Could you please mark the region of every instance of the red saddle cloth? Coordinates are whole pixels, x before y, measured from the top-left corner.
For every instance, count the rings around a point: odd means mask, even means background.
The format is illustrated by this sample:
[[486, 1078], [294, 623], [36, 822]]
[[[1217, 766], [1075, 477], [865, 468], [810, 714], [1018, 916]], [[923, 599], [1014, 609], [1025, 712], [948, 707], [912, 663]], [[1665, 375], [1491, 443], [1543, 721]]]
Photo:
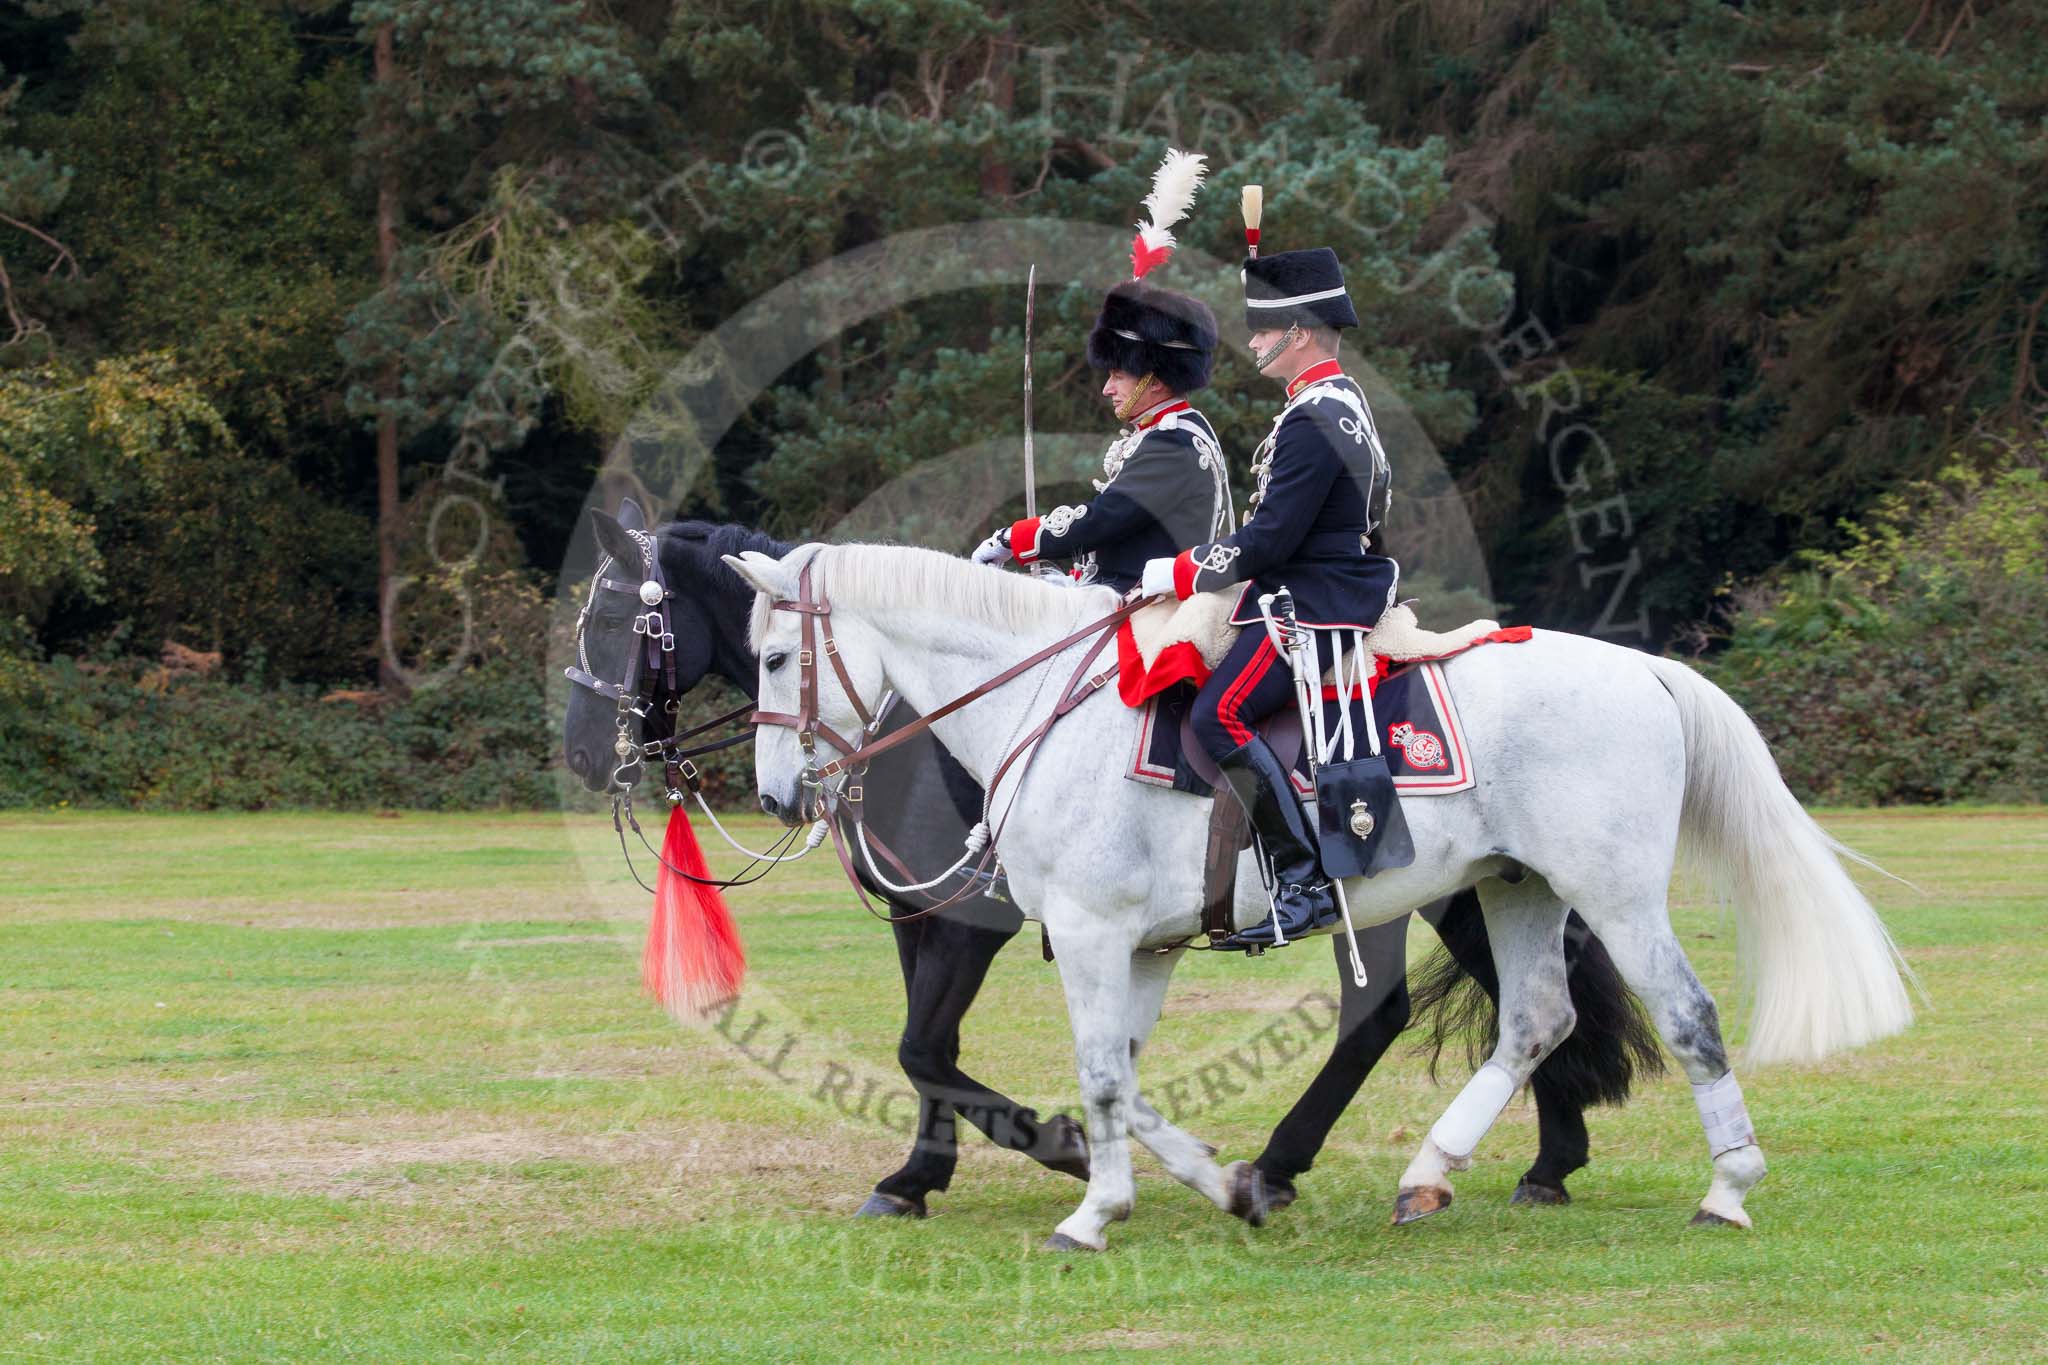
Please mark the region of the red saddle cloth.
[[[1134, 637], [1128, 619], [1118, 628], [1118, 693], [1126, 705], [1135, 709], [1178, 683], [1188, 681], [1198, 687], [1206, 682], [1212, 671], [1192, 641], [1177, 642], [1162, 648], [1147, 669]], [[1526, 626], [1499, 628], [1447, 653], [1400, 661], [1403, 667], [1413, 663], [1441, 661], [1486, 643], [1519, 643], [1531, 639], [1532, 629]], [[1381, 655], [1369, 686], [1373, 691], [1389, 672], [1389, 660]], [[1326, 699], [1334, 700], [1335, 689], [1325, 686]]]
[[[1484, 643], [1518, 643], [1532, 638], [1529, 627], [1508, 627], [1477, 636], [1457, 648], [1424, 659], [1393, 661], [1379, 655], [1365, 689], [1396, 790], [1404, 797], [1457, 794], [1477, 785], [1444, 661]], [[1192, 739], [1190, 711], [1195, 689], [1212, 674], [1191, 642], [1166, 647], [1147, 670], [1126, 625], [1119, 636], [1119, 690], [1125, 701], [1143, 712], [1126, 778], [1199, 795], [1209, 795], [1217, 779], [1214, 768]], [[1326, 684], [1321, 689], [1328, 731], [1334, 734], [1339, 707], [1350, 707], [1355, 725], [1367, 725], [1358, 689], [1340, 703], [1335, 686]], [[1291, 705], [1259, 727], [1272, 738], [1292, 729], [1290, 753], [1298, 753], [1300, 724]], [[1294, 774], [1298, 791], [1307, 796], [1313, 791], [1305, 759]]]

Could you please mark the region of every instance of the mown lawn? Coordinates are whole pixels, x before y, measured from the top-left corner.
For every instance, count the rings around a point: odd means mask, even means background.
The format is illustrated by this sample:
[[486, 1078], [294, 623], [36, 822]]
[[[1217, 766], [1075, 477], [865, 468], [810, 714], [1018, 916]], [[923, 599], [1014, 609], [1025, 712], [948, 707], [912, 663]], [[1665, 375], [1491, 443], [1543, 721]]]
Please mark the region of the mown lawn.
[[[1199, 1203], [1141, 1154], [1140, 1208], [1101, 1257], [1036, 1251], [1082, 1189], [974, 1137], [929, 1222], [879, 1224], [847, 1216], [908, 1146], [895, 1051], [900, 994], [889, 933], [857, 910], [824, 853], [734, 897], [754, 966], [747, 996], [723, 1029], [676, 1027], [636, 992], [644, 908], [601, 816], [12, 816], [0, 829], [0, 1359], [808, 1359], [1156, 1352], [1177, 1359], [1920, 1358], [2005, 1360], [2048, 1352], [2047, 812], [1832, 813], [1828, 826], [1915, 885], [1866, 881], [1934, 1000], [1908, 1035], [1819, 1067], [1745, 1071], [1743, 1084], [1773, 1166], [1749, 1202], [1755, 1233], [1686, 1229], [1709, 1172], [1689, 1093], [1674, 1076], [1592, 1121], [1596, 1157], [1567, 1209], [1509, 1208], [1505, 1199], [1534, 1146], [1533, 1109], [1517, 1100], [1443, 1216], [1399, 1231], [1386, 1225], [1396, 1176], [1448, 1095], [1401, 1055], [1371, 1080], [1292, 1208], [1258, 1233]], [[1177, 1077], [1199, 1112], [1189, 1124], [1233, 1157], [1253, 1155], [1322, 1052], [1251, 1081], [1228, 1061], [1274, 1014], [1334, 988], [1328, 951], [1318, 944], [1255, 961], [1193, 958], [1183, 969], [1145, 1070], [1154, 1089]], [[963, 1064], [978, 1077], [1049, 1109], [1073, 1100], [1063, 1003], [1033, 936], [1004, 953], [967, 1028]], [[1730, 924], [1694, 903], [1680, 905], [1681, 937], [1730, 1019], [1741, 1017]]]

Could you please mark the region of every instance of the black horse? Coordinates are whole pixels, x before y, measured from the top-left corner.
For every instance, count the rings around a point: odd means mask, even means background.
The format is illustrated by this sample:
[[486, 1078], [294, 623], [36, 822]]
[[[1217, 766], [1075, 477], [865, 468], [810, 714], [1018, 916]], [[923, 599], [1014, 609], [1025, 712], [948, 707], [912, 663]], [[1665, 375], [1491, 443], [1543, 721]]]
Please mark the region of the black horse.
[[[948, 1188], [957, 1160], [956, 1124], [962, 1116], [1000, 1146], [1023, 1152], [1051, 1169], [1086, 1179], [1088, 1151], [1080, 1125], [1066, 1115], [1043, 1117], [969, 1076], [960, 1066], [960, 1025], [995, 956], [1025, 923], [1014, 904], [973, 893], [938, 914], [893, 925], [908, 1004], [898, 1060], [921, 1100], [918, 1132], [905, 1165], [876, 1184], [861, 1215], [924, 1216], [928, 1194]], [[1330, 1058], [1272, 1135], [1255, 1164], [1266, 1182], [1267, 1212], [1283, 1208], [1370, 1070], [1417, 1013], [1435, 1019], [1430, 1044], [1437, 1053], [1453, 1034], [1493, 1028], [1498, 981], [1476, 893], [1469, 890], [1422, 910], [1449, 950], [1426, 968], [1412, 1004], [1406, 969], [1406, 917], [1359, 934], [1371, 985], [1354, 986], [1340, 939], [1334, 940], [1342, 989], [1339, 1026]], [[1624, 1102], [1636, 1070], [1662, 1070], [1657, 1045], [1603, 947], [1574, 913], [1566, 931], [1576, 1031], [1541, 1064], [1531, 1082], [1539, 1113], [1539, 1153], [1513, 1194], [1515, 1203], [1568, 1203], [1564, 1180], [1589, 1161], [1584, 1111], [1590, 1104]], [[678, 692], [715, 673], [753, 697], [758, 665], [748, 646], [748, 618], [755, 594], [720, 559], [750, 550], [780, 557], [794, 547], [744, 527], [684, 520], [661, 527], [655, 538], [670, 597]], [[928, 733], [877, 758], [864, 783], [892, 799], [868, 801], [868, 827], [905, 865], [925, 876], [956, 861], [966, 832], [981, 818], [981, 789]], [[612, 772], [618, 713], [610, 699], [573, 687], [564, 725], [565, 761], [592, 790], [603, 791]], [[603, 679], [623, 679], [638, 641], [630, 621], [644, 609], [625, 593], [598, 588], [583, 626], [585, 669]], [[905, 912], [926, 907], [961, 889], [952, 881], [921, 895], [890, 895], [861, 872], [867, 890]], [[608, 517], [594, 512], [601, 546], [630, 548]], [[881, 734], [911, 723], [915, 715], [900, 705], [883, 721]]]

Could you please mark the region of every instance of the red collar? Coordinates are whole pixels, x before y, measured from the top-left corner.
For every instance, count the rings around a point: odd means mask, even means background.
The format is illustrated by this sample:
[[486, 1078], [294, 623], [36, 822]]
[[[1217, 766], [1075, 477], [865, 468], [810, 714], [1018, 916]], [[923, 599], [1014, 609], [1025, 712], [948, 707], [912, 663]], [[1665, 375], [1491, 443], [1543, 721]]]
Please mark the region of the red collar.
[[1289, 382], [1286, 392], [1288, 398], [1292, 398], [1303, 388], [1313, 383], [1342, 376], [1342, 371], [1338, 359], [1332, 358], [1317, 363], [1306, 369]]
[[1136, 430], [1146, 430], [1156, 425], [1166, 416], [1173, 413], [1192, 410], [1190, 403], [1184, 399], [1171, 399], [1156, 406], [1139, 417], [1136, 423]]

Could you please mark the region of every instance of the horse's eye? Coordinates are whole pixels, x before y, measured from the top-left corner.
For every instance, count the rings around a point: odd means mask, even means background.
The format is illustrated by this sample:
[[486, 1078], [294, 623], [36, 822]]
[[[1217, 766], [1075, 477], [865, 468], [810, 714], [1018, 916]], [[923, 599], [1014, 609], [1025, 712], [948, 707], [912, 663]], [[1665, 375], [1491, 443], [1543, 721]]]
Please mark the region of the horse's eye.
[[788, 656], [786, 652], [779, 652], [769, 655], [765, 661], [766, 670], [772, 673], [778, 671], [787, 661]]

